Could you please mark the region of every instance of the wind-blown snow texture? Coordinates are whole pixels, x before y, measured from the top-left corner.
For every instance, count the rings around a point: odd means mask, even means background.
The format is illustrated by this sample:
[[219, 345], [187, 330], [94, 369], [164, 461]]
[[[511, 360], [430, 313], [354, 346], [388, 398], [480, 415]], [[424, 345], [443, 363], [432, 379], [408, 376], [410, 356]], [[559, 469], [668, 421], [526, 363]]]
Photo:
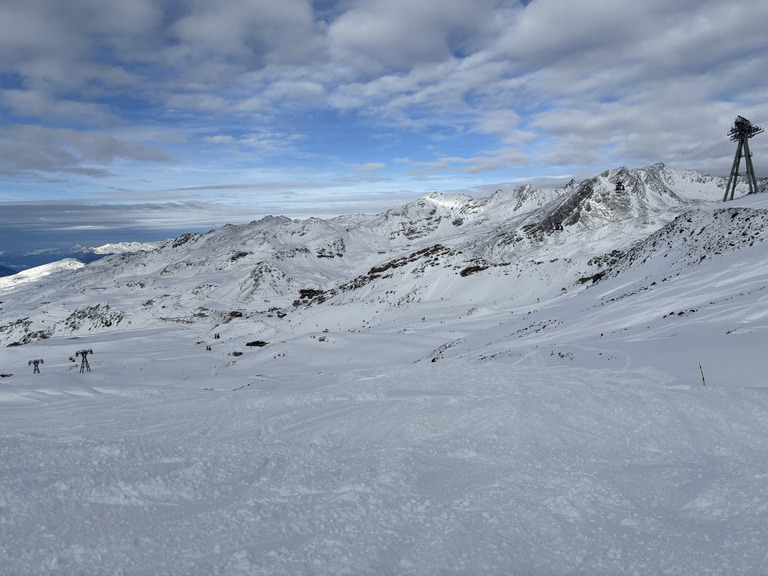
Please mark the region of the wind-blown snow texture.
[[[721, 204], [724, 180], [656, 165], [642, 170], [618, 169], [556, 191], [525, 186], [480, 199], [433, 194], [384, 214], [298, 221], [276, 217], [175, 239], [155, 250], [109, 257], [84, 266], [67, 261], [0, 281], [0, 574], [64, 574], [761, 574], [768, 565], [768, 395], [762, 354], [768, 343], [768, 198], [760, 194]], [[80, 373], [79, 350], [89, 350], [90, 372]], [[33, 374], [28, 361], [41, 358], [41, 374]], [[620, 179], [627, 192], [613, 191]]]

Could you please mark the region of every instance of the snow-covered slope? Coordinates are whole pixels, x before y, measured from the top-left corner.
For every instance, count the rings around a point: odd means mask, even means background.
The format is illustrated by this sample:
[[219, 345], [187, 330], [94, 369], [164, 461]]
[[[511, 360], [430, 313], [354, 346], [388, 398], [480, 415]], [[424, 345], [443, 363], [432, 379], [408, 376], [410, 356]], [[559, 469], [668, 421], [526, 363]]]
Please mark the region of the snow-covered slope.
[[[483, 198], [434, 194], [379, 215], [296, 221], [278, 217], [177, 238], [152, 251], [121, 255], [0, 287], [0, 451], [0, 567], [10, 574], [761, 574], [768, 558], [768, 397], [761, 352], [768, 343], [767, 194], [722, 204], [723, 180], [657, 165], [640, 170], [620, 168], [555, 191], [522, 187]], [[86, 350], [92, 373], [84, 371], [81, 352]], [[28, 362], [42, 358], [39, 375]]]
[[18, 273], [12, 276], [0, 278], [0, 290], [16, 289], [26, 284], [37, 283], [47, 276], [52, 275], [58, 275], [80, 269], [85, 266], [82, 262], [74, 259], [66, 259], [29, 269]]

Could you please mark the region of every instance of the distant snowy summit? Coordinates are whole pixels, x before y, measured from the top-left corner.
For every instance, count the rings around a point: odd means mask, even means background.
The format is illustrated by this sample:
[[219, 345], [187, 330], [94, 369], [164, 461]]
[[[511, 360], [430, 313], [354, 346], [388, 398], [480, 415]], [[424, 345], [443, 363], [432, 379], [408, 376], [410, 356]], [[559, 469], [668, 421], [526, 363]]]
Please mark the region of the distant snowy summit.
[[148, 251], [153, 250], [162, 244], [162, 242], [122, 242], [120, 243], [110, 243], [94, 248], [89, 248], [88, 250], [95, 254], [102, 255], [108, 255], [128, 253], [136, 253], [142, 251]]
[[151, 250], [162, 244], [162, 242], [152, 242], [148, 243], [136, 242], [122, 242], [102, 245], [98, 247], [88, 247], [77, 245], [64, 249], [55, 248], [30, 251], [0, 253], [0, 277], [14, 274], [22, 270], [26, 270], [54, 262], [67, 259], [75, 259], [85, 264], [95, 261], [107, 255], [137, 252], [144, 250]]

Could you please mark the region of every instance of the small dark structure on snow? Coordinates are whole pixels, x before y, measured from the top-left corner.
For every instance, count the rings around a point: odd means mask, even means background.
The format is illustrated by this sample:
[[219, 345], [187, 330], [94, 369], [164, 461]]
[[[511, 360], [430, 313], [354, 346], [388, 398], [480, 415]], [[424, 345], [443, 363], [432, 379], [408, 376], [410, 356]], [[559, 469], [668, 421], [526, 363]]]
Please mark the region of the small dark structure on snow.
[[39, 374], [40, 372], [39, 365], [44, 363], [44, 359], [33, 359], [28, 362], [28, 365], [34, 365], [33, 374]]
[[79, 356], [81, 357], [80, 374], [86, 371], [89, 372], [91, 371], [87, 358], [88, 355], [93, 353], [93, 349], [88, 349], [86, 350], [81, 350], [76, 352], [76, 357]]

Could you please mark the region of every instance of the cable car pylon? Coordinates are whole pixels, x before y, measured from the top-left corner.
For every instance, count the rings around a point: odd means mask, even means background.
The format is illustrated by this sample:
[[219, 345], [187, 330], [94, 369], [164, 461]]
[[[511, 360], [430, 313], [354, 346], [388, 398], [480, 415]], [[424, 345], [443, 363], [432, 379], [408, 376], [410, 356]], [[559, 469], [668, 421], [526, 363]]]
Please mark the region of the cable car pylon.
[[88, 355], [93, 353], [93, 349], [87, 349], [83, 350], [77, 351], [75, 357], [81, 357], [80, 374], [86, 371], [90, 373], [91, 369], [87, 359]]
[[733, 126], [729, 132], [730, 140], [738, 142], [737, 149], [725, 193], [722, 201], [733, 200], [737, 181], [741, 157], [744, 156], [746, 168], [746, 175], [749, 187], [749, 194], [757, 193], [757, 183], [752, 162], [752, 157], [749, 147], [748, 140], [759, 133], [763, 132], [763, 128], [754, 125], [748, 120], [738, 115]]

